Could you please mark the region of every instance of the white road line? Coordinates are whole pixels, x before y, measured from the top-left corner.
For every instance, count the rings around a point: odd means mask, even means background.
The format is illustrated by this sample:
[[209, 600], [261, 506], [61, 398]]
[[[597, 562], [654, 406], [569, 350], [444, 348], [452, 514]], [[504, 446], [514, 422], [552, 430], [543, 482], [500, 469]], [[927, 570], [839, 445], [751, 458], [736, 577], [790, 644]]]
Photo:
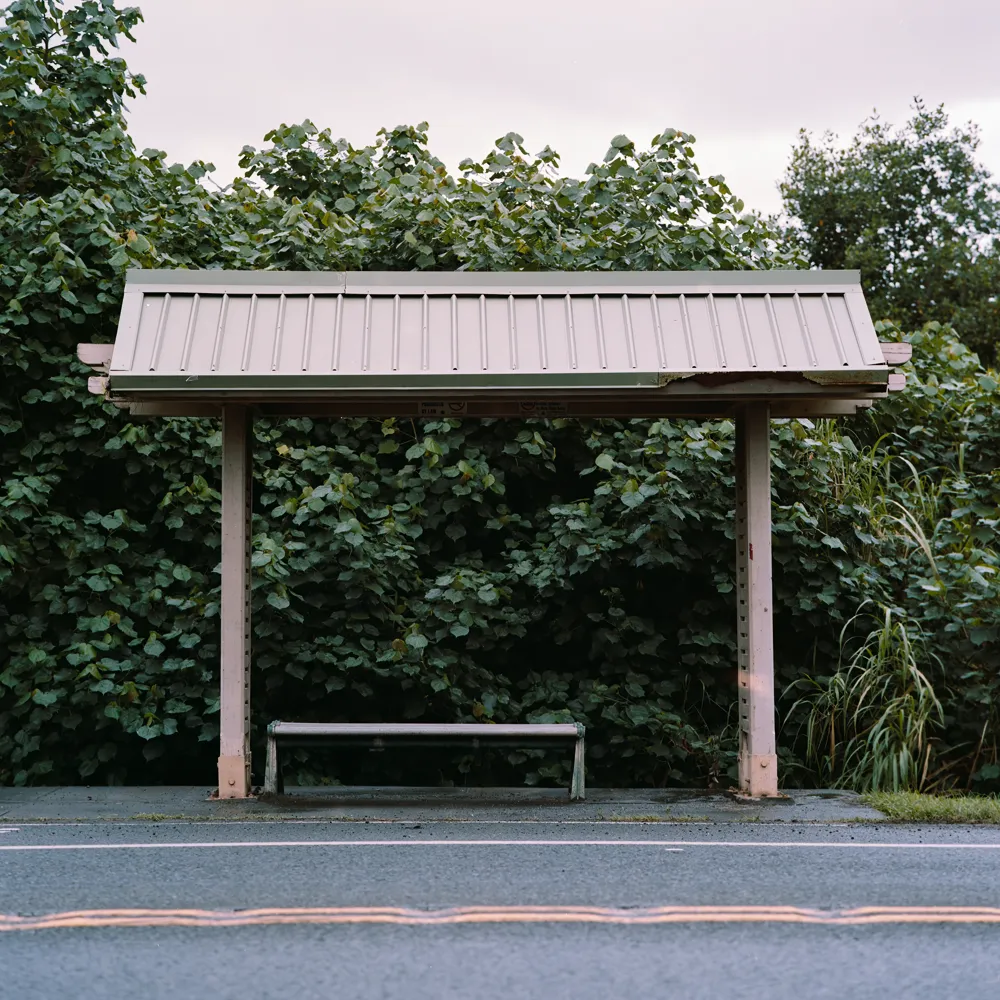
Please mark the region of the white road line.
[[669, 849], [707, 847], [762, 849], [792, 849], [919, 850], [1000, 850], [1000, 843], [875, 843], [871, 842], [670, 840], [627, 840], [623, 839], [579, 840], [491, 839], [460, 840], [414, 839], [261, 841], [167, 842], [155, 842], [62, 844], [0, 845], [0, 852], [37, 851], [135, 850], [257, 848], [281, 847], [291, 848], [456, 847], [620, 847]]
[[[636, 820], [627, 819], [595, 820], [536, 819], [514, 820], [480, 819], [390, 819], [362, 816], [352, 817], [339, 816], [331, 818], [305, 819], [280, 817], [259, 819], [221, 819], [181, 818], [165, 820], [139, 820], [129, 817], [110, 819], [78, 821], [46, 820], [20, 823], [22, 828], [60, 828], [124, 826], [165, 828], [176, 826], [212, 827], [217, 826], [233, 827], [254, 825], [273, 826], [319, 825], [328, 827], [337, 826], [400, 826], [412, 828], [434, 826], [458, 827], [465, 826], [576, 826], [624, 828], [629, 826], [692, 827], [739, 824], [740, 820], [685, 819], [687, 818]], [[836, 821], [809, 823], [816, 827], [854, 828], [859, 825], [877, 822], [865, 820]], [[771, 821], [754, 821], [759, 825], [771, 825]]]

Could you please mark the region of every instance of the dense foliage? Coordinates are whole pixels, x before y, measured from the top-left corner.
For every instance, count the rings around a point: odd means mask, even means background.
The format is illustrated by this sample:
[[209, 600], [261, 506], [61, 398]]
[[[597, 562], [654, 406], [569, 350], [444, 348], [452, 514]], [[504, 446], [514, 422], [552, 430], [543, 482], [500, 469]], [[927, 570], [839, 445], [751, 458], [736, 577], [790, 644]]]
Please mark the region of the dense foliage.
[[791, 235], [813, 267], [859, 269], [873, 315], [891, 319], [905, 329], [916, 329], [930, 321], [954, 324], [967, 344], [993, 362], [1000, 337], [1000, 188], [976, 158], [979, 133], [974, 124], [950, 129], [943, 108], [929, 109], [917, 100], [911, 120], [898, 130], [876, 118], [869, 119], [845, 147], [830, 132], [818, 139], [803, 131], [792, 155], [781, 189]]
[[[667, 129], [644, 151], [621, 135], [582, 181], [558, 176], [554, 152], [530, 156], [514, 134], [453, 178], [428, 150], [424, 126], [384, 131], [372, 147], [355, 148], [306, 123], [273, 131], [264, 150], [244, 150], [246, 178], [223, 193], [202, 186], [207, 164], [168, 168], [161, 152], [135, 153], [124, 127], [122, 101], [142, 84], [111, 51], [140, 15], [97, 0], [66, 10], [55, 0], [15, 0], [4, 12], [0, 90], [8, 123], [0, 157], [0, 602], [0, 782], [212, 781], [218, 718], [218, 426], [202, 420], [135, 422], [87, 393], [75, 342], [112, 339], [126, 266], [297, 268], [693, 268], [790, 266], [765, 224], [744, 212], [721, 178], [698, 174], [690, 136]], [[726, 422], [369, 420], [256, 422], [253, 699], [257, 740], [268, 718], [493, 720], [579, 719], [587, 724], [590, 778], [602, 784], [713, 784], [734, 770], [733, 427]], [[950, 330], [933, 325], [916, 334], [912, 389], [871, 416], [843, 422], [775, 421], [777, 670], [789, 716], [781, 737], [789, 781], [871, 781], [862, 745], [918, 761], [923, 781], [997, 780], [996, 651], [997, 384]], [[555, 756], [439, 759], [440, 780], [563, 781], [567, 766]], [[856, 670], [875, 671], [886, 695], [906, 707], [925, 678], [943, 711], [924, 713], [919, 733], [888, 726], [851, 692]], [[427, 760], [349, 760], [327, 770], [303, 756], [299, 777], [427, 778]], [[892, 611], [882, 647], [863, 641], [884, 619]]]

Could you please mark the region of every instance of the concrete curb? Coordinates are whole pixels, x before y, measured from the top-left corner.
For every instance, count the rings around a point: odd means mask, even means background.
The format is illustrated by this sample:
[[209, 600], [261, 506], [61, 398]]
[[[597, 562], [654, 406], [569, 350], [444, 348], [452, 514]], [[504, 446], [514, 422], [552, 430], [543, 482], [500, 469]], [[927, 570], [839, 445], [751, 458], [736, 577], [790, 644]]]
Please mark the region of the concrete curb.
[[323, 787], [289, 789], [288, 795], [237, 800], [211, 799], [212, 790], [203, 786], [79, 787], [0, 788], [0, 822], [75, 822], [183, 820], [194, 821], [313, 821], [596, 822], [737, 823], [882, 821], [884, 814], [864, 804], [856, 793], [835, 790], [795, 790], [778, 799], [749, 801], [725, 793], [687, 790], [590, 789], [585, 802], [568, 803], [564, 789], [364, 788]]

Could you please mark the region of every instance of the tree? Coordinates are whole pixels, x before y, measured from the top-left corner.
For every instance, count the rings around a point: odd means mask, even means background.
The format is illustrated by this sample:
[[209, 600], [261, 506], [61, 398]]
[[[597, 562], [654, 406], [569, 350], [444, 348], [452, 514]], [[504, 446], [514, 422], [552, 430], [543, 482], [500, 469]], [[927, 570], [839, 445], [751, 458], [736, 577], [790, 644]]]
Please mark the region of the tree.
[[904, 329], [917, 329], [929, 320], [953, 324], [966, 342], [992, 363], [1000, 336], [1000, 189], [976, 158], [980, 135], [973, 124], [950, 129], [944, 107], [929, 110], [917, 99], [912, 118], [898, 130], [874, 117], [866, 121], [846, 147], [830, 132], [817, 139], [803, 129], [780, 187], [789, 222], [788, 233], [814, 268], [858, 268], [873, 315], [893, 320]]
[[264, 137], [272, 146], [260, 152], [245, 146], [241, 164], [249, 178], [260, 178], [284, 204], [293, 204], [314, 248], [295, 252], [295, 266], [406, 269], [532, 270], [737, 268], [791, 265], [796, 258], [777, 247], [774, 233], [731, 192], [721, 175], [702, 178], [694, 158], [694, 136], [669, 128], [653, 138], [650, 150], [642, 150], [624, 134], [614, 137], [602, 163], [591, 164], [583, 180], [558, 175], [559, 155], [548, 147], [531, 157], [516, 132], [502, 137], [482, 162], [463, 160], [457, 179], [427, 149], [427, 124], [381, 131], [375, 145], [357, 148], [308, 122], [276, 129]]

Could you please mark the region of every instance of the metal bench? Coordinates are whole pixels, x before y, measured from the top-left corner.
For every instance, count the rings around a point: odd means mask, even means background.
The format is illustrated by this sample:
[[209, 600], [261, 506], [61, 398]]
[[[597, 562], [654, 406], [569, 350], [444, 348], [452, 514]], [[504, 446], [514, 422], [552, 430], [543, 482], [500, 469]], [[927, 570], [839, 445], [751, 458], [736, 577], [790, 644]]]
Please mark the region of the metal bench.
[[463, 745], [533, 749], [546, 748], [562, 743], [574, 746], [574, 762], [569, 792], [571, 801], [583, 800], [585, 795], [584, 743], [585, 727], [580, 724], [459, 724], [307, 723], [274, 721], [268, 727], [268, 732], [264, 794], [283, 794], [284, 789], [279, 746], [304, 745], [339, 745], [365, 743], [375, 747], [421, 745], [444, 746]]

